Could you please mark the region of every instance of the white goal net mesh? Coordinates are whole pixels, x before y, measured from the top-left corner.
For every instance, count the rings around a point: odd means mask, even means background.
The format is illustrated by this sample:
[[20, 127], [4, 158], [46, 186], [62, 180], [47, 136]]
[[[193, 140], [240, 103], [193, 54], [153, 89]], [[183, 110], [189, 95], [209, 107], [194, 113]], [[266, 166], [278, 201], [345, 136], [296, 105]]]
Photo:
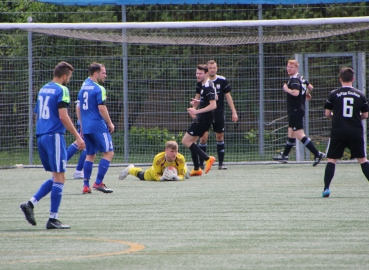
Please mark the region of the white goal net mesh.
[[312, 25], [288, 26], [281, 26], [263, 27], [262, 31], [262, 35], [260, 35], [258, 27], [226, 27], [214, 29], [210, 28], [195, 28], [173, 29], [128, 29], [123, 33], [121, 29], [113, 31], [114, 30], [92, 30], [88, 31], [78, 30], [56, 29], [34, 29], [32, 32], [91, 41], [97, 41], [118, 43], [139, 44], [174, 45], [196, 45], [217, 46], [240, 45], [264, 43], [274, 43], [318, 39], [337, 36], [365, 31], [369, 29], [369, 23], [349, 23], [345, 24]]

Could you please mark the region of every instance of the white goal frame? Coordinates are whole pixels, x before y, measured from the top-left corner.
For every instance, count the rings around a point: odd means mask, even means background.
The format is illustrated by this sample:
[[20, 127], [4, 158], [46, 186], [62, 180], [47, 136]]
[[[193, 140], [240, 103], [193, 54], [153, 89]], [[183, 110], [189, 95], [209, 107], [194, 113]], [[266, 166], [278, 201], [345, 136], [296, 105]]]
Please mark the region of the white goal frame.
[[29, 23], [0, 23], [0, 29], [20, 29], [24, 30], [31, 29], [76, 29], [80, 30], [87, 29], [141, 29], [180, 28], [204, 28], [237, 27], [278, 26], [292, 26], [315, 25], [337, 24], [348, 23], [369, 23], [369, 16], [364, 17], [350, 17], [328, 18], [298, 19], [263, 20], [228, 21], [202, 21], [180, 22], [155, 22], [133, 23], [121, 22], [123, 23]]

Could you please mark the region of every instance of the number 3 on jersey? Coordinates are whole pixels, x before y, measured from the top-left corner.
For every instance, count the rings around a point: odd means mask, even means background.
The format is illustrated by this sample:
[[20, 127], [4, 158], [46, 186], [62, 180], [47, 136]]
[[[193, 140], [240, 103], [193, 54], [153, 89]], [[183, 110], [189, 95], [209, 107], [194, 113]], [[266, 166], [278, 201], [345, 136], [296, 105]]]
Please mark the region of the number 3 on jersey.
[[84, 110], [88, 110], [88, 93], [86, 90], [83, 94], [83, 103], [82, 107]]
[[352, 106], [354, 103], [354, 98], [345, 97], [344, 99], [343, 97], [343, 117], [352, 117], [353, 115], [353, 106]]

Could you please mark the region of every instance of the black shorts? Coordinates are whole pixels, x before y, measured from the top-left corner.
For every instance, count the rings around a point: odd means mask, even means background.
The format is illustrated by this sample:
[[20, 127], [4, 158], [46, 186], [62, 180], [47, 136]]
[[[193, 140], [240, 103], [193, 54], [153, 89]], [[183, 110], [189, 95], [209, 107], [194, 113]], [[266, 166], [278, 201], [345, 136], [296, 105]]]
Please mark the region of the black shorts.
[[213, 130], [215, 133], [223, 133], [225, 130], [225, 118], [224, 114], [214, 114], [213, 120], [212, 124]]
[[289, 122], [288, 127], [291, 127], [294, 131], [298, 130], [303, 129], [303, 119], [305, 115], [305, 111], [303, 110], [295, 110], [297, 111], [288, 112], [288, 120]]
[[339, 159], [342, 158], [344, 151], [346, 147], [350, 150], [351, 154], [350, 160], [351, 159], [358, 158], [362, 158], [366, 157], [366, 152], [364, 139], [362, 138], [346, 139], [340, 139], [330, 138], [329, 141], [328, 145], [327, 158], [335, 159]]
[[202, 137], [205, 132], [209, 131], [211, 123], [207, 122], [196, 122], [196, 121], [192, 123], [188, 129], [187, 132], [188, 133], [192, 136], [197, 136]]

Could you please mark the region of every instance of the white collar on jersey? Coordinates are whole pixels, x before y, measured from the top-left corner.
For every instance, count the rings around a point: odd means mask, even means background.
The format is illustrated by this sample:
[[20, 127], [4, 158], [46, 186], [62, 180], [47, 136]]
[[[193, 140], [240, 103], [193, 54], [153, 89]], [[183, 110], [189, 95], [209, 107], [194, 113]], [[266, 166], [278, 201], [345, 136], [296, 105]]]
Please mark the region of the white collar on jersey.
[[300, 73], [296, 73], [295, 75], [289, 77], [292, 78], [297, 78], [299, 74]]

